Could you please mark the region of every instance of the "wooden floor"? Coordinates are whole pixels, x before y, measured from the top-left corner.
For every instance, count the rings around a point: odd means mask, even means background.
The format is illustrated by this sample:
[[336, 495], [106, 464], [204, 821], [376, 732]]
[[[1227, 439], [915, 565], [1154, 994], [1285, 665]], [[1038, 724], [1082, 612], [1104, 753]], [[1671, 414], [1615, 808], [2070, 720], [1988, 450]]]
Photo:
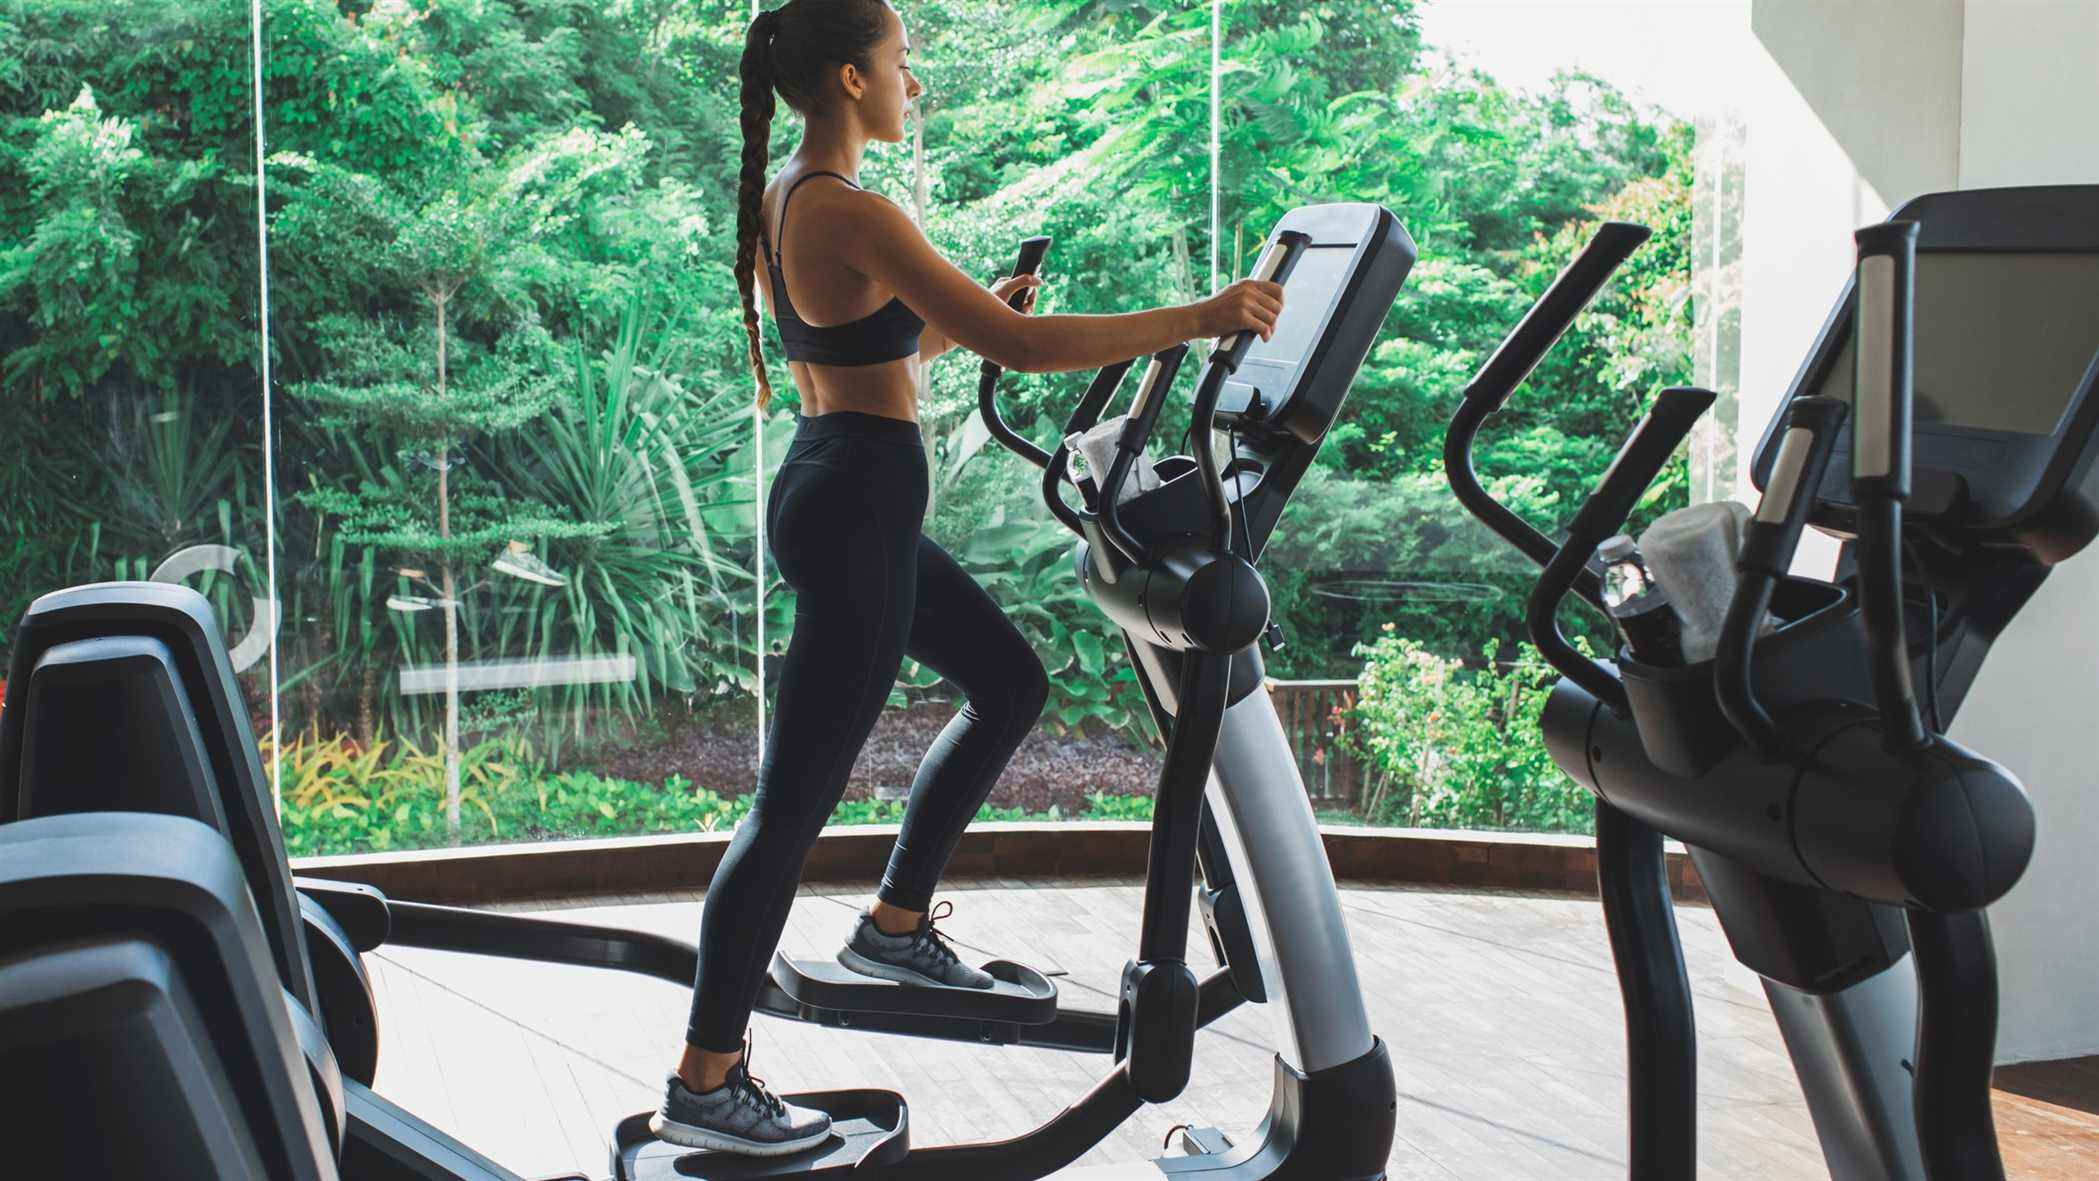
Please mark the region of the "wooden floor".
[[[1392, 1048], [1400, 1095], [1392, 1179], [1623, 1178], [1622, 1018], [1599, 914], [1593, 901], [1363, 886], [1343, 893], [1375, 1027]], [[608, 1132], [621, 1116], [653, 1107], [683, 1036], [686, 990], [614, 973], [490, 960], [409, 949], [386, 949], [371, 966], [384, 1024], [380, 1091], [528, 1177], [572, 1168], [603, 1176]], [[781, 1091], [874, 1085], [908, 1096], [916, 1144], [1005, 1136], [1031, 1129], [1081, 1094], [1106, 1068], [1105, 1058], [843, 1033], [763, 1018], [756, 1024], [755, 1072]], [[1774, 1025], [1753, 975], [1733, 962], [1709, 910], [1679, 909], [1700, 1024], [1701, 1177], [1769, 1181], [1826, 1176]], [[1109, 1009], [1121, 965], [1135, 945], [1142, 892], [1137, 884], [960, 882], [943, 894], [958, 906], [943, 928], [980, 956], [1022, 959], [1058, 976], [1067, 1005]], [[1264, 1009], [1248, 1005], [1204, 1031], [1193, 1085], [1176, 1103], [1143, 1111], [1082, 1163], [1099, 1164], [1148, 1158], [1177, 1123], [1210, 1124], [1242, 1136], [1266, 1109], [1274, 1041]], [[2008, 1067], [1999, 1097], [2000, 1127], [2015, 1179], [2099, 1176], [2099, 1063], [2088, 1077]], [[791, 953], [830, 955], [867, 897], [849, 889], [809, 886], [797, 902], [785, 943]], [[564, 917], [692, 937], [699, 897], [655, 895], [558, 908]]]

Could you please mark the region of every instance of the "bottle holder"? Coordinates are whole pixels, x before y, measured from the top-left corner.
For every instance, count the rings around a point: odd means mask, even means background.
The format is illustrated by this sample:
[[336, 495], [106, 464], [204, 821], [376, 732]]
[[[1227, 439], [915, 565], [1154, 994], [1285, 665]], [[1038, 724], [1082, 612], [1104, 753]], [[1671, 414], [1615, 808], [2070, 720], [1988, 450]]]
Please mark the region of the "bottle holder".
[[[1804, 701], [1838, 698], [1871, 702], [1866, 639], [1857, 598], [1849, 587], [1789, 576], [1775, 585], [1770, 608], [1780, 626], [1755, 641], [1752, 677], [1759, 699], [1772, 711]], [[1698, 776], [1740, 744], [1741, 737], [1719, 707], [1715, 686], [1715, 660], [1671, 668], [1643, 664], [1620, 652], [1617, 661], [1638, 733], [1649, 759], [1660, 769], [1684, 777]]]

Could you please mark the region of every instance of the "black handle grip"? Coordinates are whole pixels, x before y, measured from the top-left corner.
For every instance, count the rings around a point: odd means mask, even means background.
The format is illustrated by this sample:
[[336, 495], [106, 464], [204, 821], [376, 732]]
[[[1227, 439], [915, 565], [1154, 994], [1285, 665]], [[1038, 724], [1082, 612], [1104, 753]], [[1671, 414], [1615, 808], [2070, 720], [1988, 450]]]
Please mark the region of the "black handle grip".
[[[996, 407], [996, 390], [1003, 368], [986, 358], [981, 364], [978, 402], [980, 415], [993, 438], [1020, 457], [1039, 468], [1048, 468], [1051, 458], [1050, 454], [1011, 428]], [[1048, 236], [1035, 236], [1023, 240], [1012, 274], [1033, 273], [1039, 269], [1052, 242]], [[1007, 302], [1017, 310], [1021, 296], [1017, 294]]]
[[1782, 732], [1755, 694], [1753, 675], [1754, 647], [1777, 583], [1790, 566], [1849, 407], [1836, 399], [1816, 396], [1797, 399], [1787, 407], [1788, 418], [1766, 491], [1746, 533], [1735, 565], [1739, 576], [1718, 641], [1715, 658], [1715, 692], [1720, 710], [1750, 747], [1775, 760], [1791, 752]]
[[1133, 365], [1135, 360], [1126, 360], [1101, 368], [1064, 426], [1059, 443], [1044, 469], [1042, 487], [1046, 505], [1057, 519], [1083, 538], [1086, 534], [1084, 518], [1063, 499], [1062, 485], [1068, 481], [1067, 468], [1071, 449], [1063, 440], [1092, 428]]
[[1858, 251], [1853, 324], [1855, 347], [1853, 461], [1852, 470], [1854, 500], [1890, 497], [1903, 500], [1909, 493], [1913, 392], [1912, 358], [1915, 250], [1919, 227], [1914, 221], [1894, 221], [1859, 229], [1855, 235]]
[[1717, 398], [1713, 392], [1694, 387], [1672, 387], [1663, 391], [1635, 429], [1569, 527], [1568, 542], [1585, 541], [1590, 552], [1620, 529], [1632, 510], [1698, 420]]
[[1648, 227], [1626, 222], [1606, 222], [1484, 364], [1465, 389], [1464, 398], [1489, 403], [1489, 412], [1499, 408], [1526, 378], [1620, 265], [1652, 235]]
[[1536, 584], [1528, 603], [1527, 626], [1533, 643], [1553, 666], [1620, 715], [1628, 709], [1627, 696], [1617, 674], [1575, 649], [1558, 629], [1557, 610], [1601, 542], [1620, 530], [1635, 504], [1717, 396], [1710, 391], [1686, 386], [1664, 390], [1629, 438], [1595, 490], [1578, 511], [1566, 537]]
[[1857, 513], [1857, 562], [1861, 614], [1868, 637], [1876, 702], [1885, 728], [1885, 743], [1890, 750], [1914, 749], [1929, 743], [1912, 682], [1903, 611], [1902, 533], [1903, 503], [1910, 485], [1910, 440], [1913, 416], [1914, 268], [1918, 223], [1893, 221], [1858, 230], [1854, 318], [1855, 352], [1852, 491]]
[[1787, 409], [1787, 421], [1765, 493], [1746, 531], [1736, 565], [1738, 572], [1783, 576], [1788, 571], [1833, 452], [1838, 434], [1851, 408], [1835, 398], [1814, 396], [1795, 399]]
[[[1308, 235], [1297, 231], [1282, 231], [1257, 260], [1252, 277], [1285, 286], [1312, 240]], [[1244, 330], [1220, 342], [1210, 361], [1213, 366], [1221, 366], [1223, 374], [1236, 373], [1255, 339], [1253, 330]]]
[[1158, 364], [1158, 379], [1140, 388], [1137, 397], [1142, 401], [1124, 427], [1118, 440], [1116, 457], [1097, 492], [1100, 508], [1099, 518], [1108, 536], [1133, 561], [1144, 562], [1148, 551], [1146, 546], [1126, 530], [1119, 518], [1120, 491], [1149, 443], [1168, 392], [1189, 349], [1183, 342], [1153, 355], [1152, 360]]

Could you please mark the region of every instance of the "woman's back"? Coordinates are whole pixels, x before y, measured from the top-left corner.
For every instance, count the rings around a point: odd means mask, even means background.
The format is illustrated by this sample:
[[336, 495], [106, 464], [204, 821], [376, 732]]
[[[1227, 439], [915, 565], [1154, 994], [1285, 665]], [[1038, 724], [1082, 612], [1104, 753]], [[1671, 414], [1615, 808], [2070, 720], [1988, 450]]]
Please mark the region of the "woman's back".
[[782, 170], [763, 197], [766, 302], [777, 323], [806, 416], [847, 410], [913, 420], [921, 364], [919, 340], [926, 323], [891, 291], [843, 262], [843, 242], [871, 230], [862, 203], [876, 199], [840, 174], [795, 163]]

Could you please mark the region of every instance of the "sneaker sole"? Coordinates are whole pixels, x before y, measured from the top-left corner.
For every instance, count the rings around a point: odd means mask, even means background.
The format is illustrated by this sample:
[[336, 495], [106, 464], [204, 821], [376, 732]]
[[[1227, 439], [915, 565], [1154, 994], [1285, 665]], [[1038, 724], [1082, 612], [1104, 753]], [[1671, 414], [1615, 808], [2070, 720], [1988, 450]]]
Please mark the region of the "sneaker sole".
[[856, 973], [897, 983], [937, 988], [954, 988], [975, 991], [986, 991], [996, 985], [977, 986], [949, 984], [910, 969], [875, 961], [858, 953], [849, 946], [839, 950], [836, 959], [841, 965]]
[[657, 1139], [681, 1147], [704, 1151], [715, 1151], [755, 1157], [787, 1156], [806, 1151], [823, 1143], [833, 1135], [829, 1126], [821, 1131], [798, 1139], [785, 1141], [754, 1141], [716, 1130], [669, 1120], [659, 1111], [650, 1118], [649, 1129]]

